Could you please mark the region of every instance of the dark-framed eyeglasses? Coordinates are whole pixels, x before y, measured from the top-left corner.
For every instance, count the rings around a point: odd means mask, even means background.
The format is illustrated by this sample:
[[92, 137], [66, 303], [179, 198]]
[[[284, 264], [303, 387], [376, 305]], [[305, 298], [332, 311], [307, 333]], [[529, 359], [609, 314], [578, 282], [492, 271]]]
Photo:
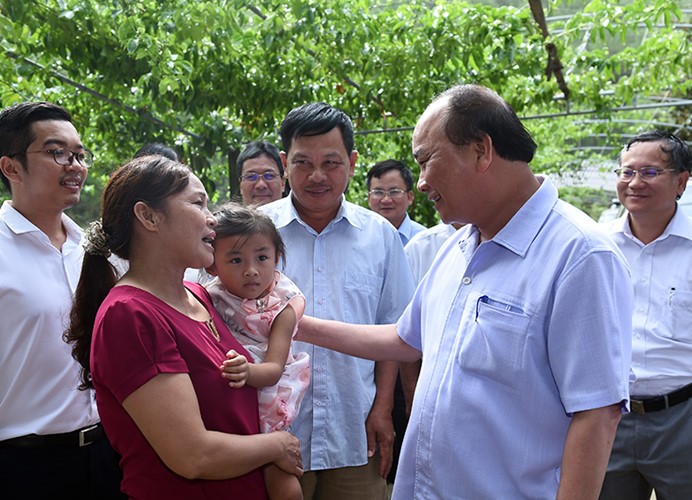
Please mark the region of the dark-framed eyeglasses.
[[662, 169], [655, 167], [644, 167], [637, 169], [624, 168], [616, 169], [614, 171], [618, 176], [620, 181], [630, 182], [637, 174], [642, 179], [646, 181], [652, 180], [665, 172], [672, 171], [676, 171], [676, 169]]
[[256, 172], [249, 172], [245, 174], [240, 177], [241, 181], [250, 182], [257, 182], [260, 177], [266, 182], [270, 182], [280, 177], [276, 172], [268, 171], [260, 174]]
[[94, 156], [92, 152], [86, 149], [76, 152], [66, 148], [58, 148], [54, 149], [31, 151], [26, 151], [22, 153], [14, 153], [6, 156], [11, 157], [23, 154], [48, 153], [52, 155], [56, 164], [63, 166], [70, 166], [75, 158], [82, 167], [89, 168], [93, 165]]
[[381, 199], [388, 195], [392, 199], [400, 199], [407, 191], [407, 190], [396, 188], [388, 190], [378, 189], [373, 189], [368, 191], [369, 196], [375, 199]]

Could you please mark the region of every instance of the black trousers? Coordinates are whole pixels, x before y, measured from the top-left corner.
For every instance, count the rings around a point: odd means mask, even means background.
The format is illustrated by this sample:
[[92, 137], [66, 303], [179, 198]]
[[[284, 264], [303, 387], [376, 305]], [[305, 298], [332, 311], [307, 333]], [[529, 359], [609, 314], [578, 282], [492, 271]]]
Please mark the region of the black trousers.
[[92, 444], [82, 447], [70, 446], [22, 447], [0, 446], [0, 497], [4, 500], [46, 500], [50, 499], [81, 500], [120, 500], [128, 498], [120, 492], [122, 473], [118, 464], [119, 458], [104, 435]]

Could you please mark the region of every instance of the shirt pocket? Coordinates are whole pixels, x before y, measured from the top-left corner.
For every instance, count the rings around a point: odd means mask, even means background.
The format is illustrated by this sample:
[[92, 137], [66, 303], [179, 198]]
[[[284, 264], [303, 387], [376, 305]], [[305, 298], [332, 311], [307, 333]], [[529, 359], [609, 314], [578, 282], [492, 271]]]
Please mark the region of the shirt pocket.
[[383, 277], [363, 272], [353, 273], [347, 274], [344, 286], [344, 307], [346, 316], [345, 321], [349, 322], [368, 323], [374, 323], [376, 320], [376, 316], [383, 283]]
[[531, 318], [518, 306], [483, 296], [476, 301], [474, 314], [465, 331], [461, 332], [461, 341], [457, 360], [463, 369], [483, 377], [489, 377], [505, 385], [514, 387], [525, 366], [525, 350], [529, 325]]
[[682, 290], [671, 288], [669, 289], [668, 304], [670, 308], [671, 326], [671, 338], [684, 343], [692, 344], [692, 291], [688, 290]]

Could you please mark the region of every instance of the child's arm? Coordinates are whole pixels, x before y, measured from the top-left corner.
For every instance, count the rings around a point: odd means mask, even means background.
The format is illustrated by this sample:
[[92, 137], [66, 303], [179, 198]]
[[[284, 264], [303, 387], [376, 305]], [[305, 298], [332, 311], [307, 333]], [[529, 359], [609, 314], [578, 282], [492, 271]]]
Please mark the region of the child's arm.
[[253, 364], [249, 365], [249, 375], [247, 380], [247, 384], [256, 388], [268, 387], [277, 383], [283, 373], [290, 348], [292, 336], [296, 323], [296, 316], [292, 306], [287, 306], [276, 316], [271, 326], [265, 359], [263, 363]]

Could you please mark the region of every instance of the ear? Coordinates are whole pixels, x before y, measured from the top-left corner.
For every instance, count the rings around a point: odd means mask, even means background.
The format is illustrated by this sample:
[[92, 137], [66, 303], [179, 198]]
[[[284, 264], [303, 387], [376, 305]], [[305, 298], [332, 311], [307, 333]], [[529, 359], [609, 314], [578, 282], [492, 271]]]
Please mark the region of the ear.
[[157, 232], [157, 225], [161, 219], [160, 214], [144, 202], [139, 201], [135, 205], [133, 209], [135, 217], [147, 231]]
[[408, 190], [410, 191], [407, 191], [408, 204], [409, 206], [413, 203], [414, 195], [413, 190]]
[[690, 173], [686, 171], [679, 173], [676, 180], [677, 186], [677, 193], [680, 197], [684, 192], [687, 186], [687, 183], [690, 177]]
[[488, 134], [484, 134], [482, 138], [474, 143], [475, 151], [477, 158], [476, 168], [478, 172], [484, 172], [488, 170], [494, 158], [494, 153], [492, 139]]
[[21, 182], [21, 175], [24, 171], [19, 162], [7, 156], [2, 156], [0, 159], [0, 169], [7, 179], [11, 182]]
[[279, 156], [280, 154], [281, 161], [283, 165], [284, 169], [284, 173], [287, 174], [287, 153], [283, 152], [285, 151], [280, 151]]
[[355, 172], [355, 168], [357, 161], [358, 156], [358, 152], [355, 150], [353, 150], [349, 157], [349, 176], [350, 178], [354, 176]]

